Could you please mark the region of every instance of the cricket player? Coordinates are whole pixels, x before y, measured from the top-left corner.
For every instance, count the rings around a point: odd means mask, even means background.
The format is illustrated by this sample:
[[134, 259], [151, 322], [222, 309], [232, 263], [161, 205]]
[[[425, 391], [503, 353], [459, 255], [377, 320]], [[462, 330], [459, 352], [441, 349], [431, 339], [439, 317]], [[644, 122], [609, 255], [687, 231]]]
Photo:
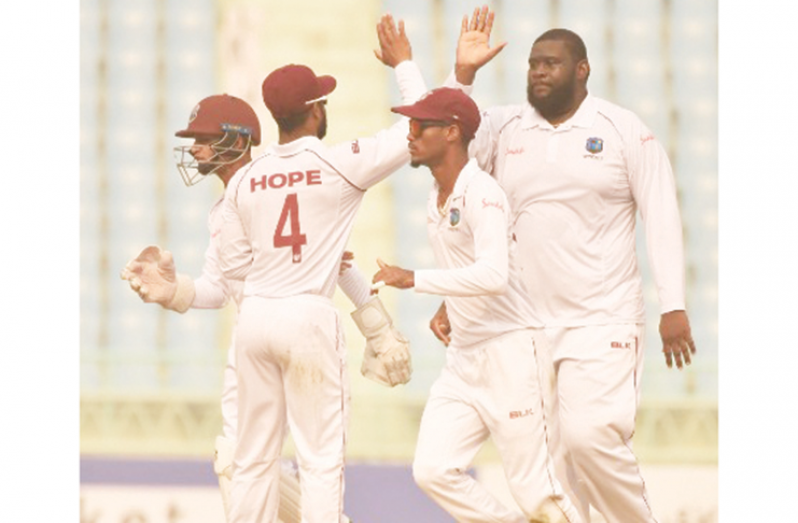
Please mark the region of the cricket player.
[[[685, 277], [682, 230], [673, 174], [665, 151], [650, 131], [634, 113], [589, 94], [586, 86], [590, 71], [585, 45], [578, 35], [566, 29], [552, 29], [537, 37], [529, 54], [526, 103], [487, 109], [469, 150], [482, 168], [493, 175], [508, 195], [521, 274], [535, 313], [545, 326], [543, 340], [555, 374], [553, 394], [547, 403], [558, 426], [552, 438], [560, 479], [566, 478], [583, 520], [589, 521], [591, 504], [610, 523], [655, 522], [631, 443], [640, 393], [645, 337], [643, 289], [635, 250], [635, 219], [638, 211], [645, 225], [647, 250], [659, 293], [661, 318], [659, 327], [667, 367], [689, 365], [696, 350], [685, 308]], [[457, 51], [456, 79], [469, 90], [478, 69], [488, 61], [491, 50], [484, 39], [470, 42], [468, 58]], [[440, 339], [447, 339], [450, 327], [442, 311], [430, 323]]]
[[[251, 147], [260, 144], [260, 124], [254, 111], [244, 100], [224, 94], [207, 97], [200, 101], [190, 115], [187, 127], [177, 132], [175, 136], [194, 139], [193, 145], [176, 147], [177, 166], [186, 185], [192, 186], [212, 174], [217, 176], [225, 187], [236, 171], [251, 160]], [[225, 278], [219, 268], [219, 252], [222, 197], [210, 209], [208, 221], [210, 241], [206, 251], [202, 275], [196, 279], [177, 273], [171, 253], [156, 246], [149, 246], [122, 271], [122, 276], [146, 303], [158, 303], [165, 308], [183, 313], [190, 309], [216, 309], [224, 307], [231, 299], [239, 308], [243, 295], [243, 283]], [[346, 252], [342, 261], [338, 284], [358, 309], [353, 314], [358, 315], [367, 309], [381, 314], [380, 328], [368, 333], [362, 371], [364, 375], [380, 383], [391, 386], [401, 383], [401, 378], [389, 374], [376, 355], [378, 351], [387, 350], [390, 343], [405, 343], [402, 336], [394, 333], [391, 320], [356, 266], [351, 253]], [[231, 344], [224, 373], [222, 400], [223, 432], [216, 440], [214, 469], [219, 478], [225, 512], [229, 514], [229, 493], [237, 426], [237, 388], [235, 353]], [[300, 523], [300, 491], [295, 469], [289, 459], [281, 461], [279, 520], [283, 523]]]
[[[579, 522], [578, 514], [557, 480], [547, 445], [547, 427], [540, 382], [547, 377], [539, 370], [536, 338], [542, 324], [533, 311], [514, 265], [510, 251], [509, 208], [506, 197], [496, 181], [468, 157], [468, 146], [481, 121], [477, 105], [460, 90], [445, 87], [433, 90], [416, 103], [391, 109], [410, 118], [409, 147], [412, 166], [428, 165], [435, 181], [428, 200], [427, 230], [439, 269], [411, 271], [379, 262], [380, 268], [372, 280], [402, 289], [415, 288], [415, 292], [441, 295], [452, 326], [452, 338], [446, 353], [446, 364], [432, 387], [422, 418], [413, 468], [414, 478], [420, 487], [459, 522], [526, 523], [530, 521]], [[487, 437], [491, 437], [500, 453], [511, 493], [524, 513], [508, 509], [466, 472]]]
[[[271, 71], [262, 84], [263, 100], [278, 125], [279, 140], [233, 176], [225, 191], [220, 266], [226, 278], [244, 281], [244, 297], [235, 333], [239, 398], [238, 439], [234, 457], [231, 515], [232, 523], [271, 522], [277, 517], [279, 462], [284, 427], [288, 424], [296, 447], [302, 495], [302, 523], [327, 523], [341, 521], [344, 486], [343, 471], [349, 401], [343, 334], [338, 314], [331, 302], [341, 257], [365, 191], [409, 161], [406, 145], [407, 119], [403, 119], [374, 136], [332, 146], [323, 144], [327, 123], [325, 103], [337, 85], [333, 76], [317, 76], [308, 66], [292, 64]], [[403, 100], [414, 102], [426, 89], [401, 23], [397, 29], [391, 17], [383, 17], [378, 27], [381, 61], [394, 68]], [[388, 369], [409, 374], [409, 353], [403, 345], [379, 355]], [[355, 319], [368, 328], [379, 326], [382, 316], [370, 307]]]

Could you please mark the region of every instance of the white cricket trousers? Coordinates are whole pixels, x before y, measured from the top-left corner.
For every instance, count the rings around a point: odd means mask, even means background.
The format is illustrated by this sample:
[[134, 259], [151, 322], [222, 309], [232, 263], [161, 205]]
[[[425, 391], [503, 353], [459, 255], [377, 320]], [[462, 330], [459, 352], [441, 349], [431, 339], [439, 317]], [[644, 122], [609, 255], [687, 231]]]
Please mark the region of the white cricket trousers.
[[550, 367], [554, 371], [553, 394], [547, 397], [547, 411], [552, 422], [552, 450], [558, 474], [586, 523], [590, 521], [588, 503], [601, 513], [608, 523], [652, 523], [656, 521], [650, 507], [644, 482], [631, 443], [635, 427], [635, 418], [640, 396], [640, 383], [643, 367], [645, 328], [641, 323], [564, 328], [545, 328], [541, 341], [541, 354], [551, 358]]
[[303, 295], [281, 299], [246, 297], [243, 301], [235, 334], [238, 387], [238, 425], [231, 498], [231, 523], [272, 523], [276, 521], [279, 501], [280, 456], [287, 421], [295, 444], [300, 476], [303, 523], [339, 523], [342, 514], [344, 485], [343, 471], [349, 395], [345, 361], [345, 348], [339, 315], [329, 299], [317, 296]]
[[[447, 347], [445, 367], [433, 385], [422, 417], [413, 467], [413, 475], [420, 488], [460, 523], [494, 522], [499, 523], [526, 523], [530, 521], [579, 522], [579, 515], [556, 478], [552, 459], [547, 446], [547, 423], [540, 387], [534, 340], [538, 330], [528, 329], [511, 332], [463, 349], [452, 346]], [[523, 513], [507, 508], [466, 472], [475, 456], [488, 436], [492, 438], [499, 452], [511, 492]]]
[[223, 427], [222, 433], [225, 438], [235, 441], [236, 437], [237, 427], [238, 398], [235, 353], [235, 341], [233, 340], [227, 354], [227, 362], [223, 374], [223, 382], [221, 402], [221, 407]]

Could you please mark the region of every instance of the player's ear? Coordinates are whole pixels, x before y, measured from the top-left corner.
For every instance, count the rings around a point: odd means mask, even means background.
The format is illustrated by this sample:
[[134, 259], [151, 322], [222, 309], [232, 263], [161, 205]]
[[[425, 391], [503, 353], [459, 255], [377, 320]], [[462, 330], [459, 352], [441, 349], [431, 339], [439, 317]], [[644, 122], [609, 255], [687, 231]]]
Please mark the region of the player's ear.
[[583, 82], [586, 82], [589, 76], [590, 72], [590, 67], [589, 63], [587, 59], [581, 59], [577, 64], [576, 74], [578, 79]]
[[447, 127], [446, 133], [446, 137], [447, 141], [452, 142], [456, 142], [461, 140], [461, 136], [462, 132], [459, 126], [454, 124]]
[[324, 106], [324, 102], [317, 102], [312, 104], [313, 117], [318, 119], [322, 119], [324, 115], [325, 110]]

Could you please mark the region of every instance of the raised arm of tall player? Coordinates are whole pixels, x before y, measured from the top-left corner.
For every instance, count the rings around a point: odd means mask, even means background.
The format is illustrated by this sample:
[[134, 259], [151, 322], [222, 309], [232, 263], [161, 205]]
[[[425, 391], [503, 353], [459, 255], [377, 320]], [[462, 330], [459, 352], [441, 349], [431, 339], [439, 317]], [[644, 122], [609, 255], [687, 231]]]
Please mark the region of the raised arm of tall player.
[[[491, 47], [490, 40], [496, 14], [486, 6], [474, 10], [471, 19], [464, 15], [461, 22], [461, 28], [456, 49], [456, 59], [454, 71], [447, 79], [445, 85], [463, 90], [466, 94], [471, 94], [477, 71], [493, 59], [507, 44], [507, 41]], [[495, 157], [495, 136], [506, 120], [506, 108], [499, 107], [481, 111], [481, 123], [476, 135], [469, 145], [469, 154], [476, 159], [482, 169], [492, 174]]]
[[465, 14], [461, 22], [461, 29], [456, 50], [455, 79], [461, 86], [472, 87], [477, 71], [491, 60], [506, 46], [506, 41], [491, 48], [490, 39], [495, 17], [495, 13], [486, 5], [475, 9], [470, 20]]

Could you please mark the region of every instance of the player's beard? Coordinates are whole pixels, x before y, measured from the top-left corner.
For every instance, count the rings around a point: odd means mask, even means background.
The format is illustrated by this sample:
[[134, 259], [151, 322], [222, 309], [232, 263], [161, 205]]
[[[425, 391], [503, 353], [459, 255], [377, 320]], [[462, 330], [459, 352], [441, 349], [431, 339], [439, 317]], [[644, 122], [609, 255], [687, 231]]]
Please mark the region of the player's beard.
[[575, 72], [572, 72], [571, 76], [558, 86], [552, 86], [549, 94], [543, 97], [535, 97], [534, 88], [532, 84], [528, 82], [527, 89], [527, 98], [529, 103], [545, 118], [549, 119], [565, 113], [569, 111], [574, 100], [577, 86]]
[[327, 121], [326, 110], [323, 110], [323, 116], [319, 124], [317, 131], [317, 137], [321, 140], [326, 136], [327, 126]]
[[205, 175], [209, 174], [212, 171], [216, 164], [208, 162], [198, 162], [197, 165], [197, 170], [200, 174]]

